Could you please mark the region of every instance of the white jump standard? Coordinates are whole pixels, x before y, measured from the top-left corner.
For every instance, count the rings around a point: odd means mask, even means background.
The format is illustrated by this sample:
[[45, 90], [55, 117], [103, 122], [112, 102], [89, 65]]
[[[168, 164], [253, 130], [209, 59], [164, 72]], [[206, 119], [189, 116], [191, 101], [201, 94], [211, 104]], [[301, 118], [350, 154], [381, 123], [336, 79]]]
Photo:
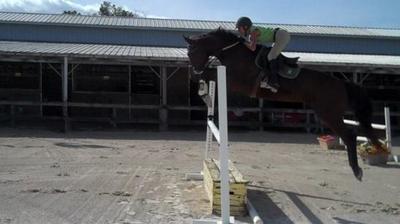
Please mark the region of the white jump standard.
[[[226, 70], [225, 66], [217, 66], [218, 86], [218, 116], [219, 124], [217, 128], [213, 120], [214, 113], [215, 91], [215, 82], [210, 81], [209, 95], [211, 99], [211, 105], [208, 105], [207, 124], [207, 131], [205, 153], [205, 160], [208, 156], [208, 152], [211, 147], [212, 141], [214, 136], [219, 145], [220, 176], [221, 186], [221, 220], [208, 220], [204, 219], [200, 220], [193, 220], [193, 224], [231, 224], [235, 222], [234, 217], [230, 217], [230, 204], [229, 162], [228, 139], [227, 101], [226, 74]], [[252, 219], [258, 224], [262, 224], [261, 220], [252, 206], [249, 207], [253, 210], [248, 212], [253, 216]], [[189, 174], [187, 178], [199, 179], [199, 175]]]
[[[385, 123], [384, 125], [380, 124], [376, 124], [372, 123], [371, 125], [373, 129], [381, 130], [385, 130], [386, 138], [386, 145], [389, 150], [390, 150], [392, 146], [391, 143], [391, 136], [390, 117], [390, 111], [388, 107], [385, 107], [384, 109]], [[343, 119], [343, 122], [346, 124], [354, 126], [359, 126], [359, 122], [357, 121], [345, 119]], [[357, 136], [357, 141], [368, 141], [368, 139], [366, 137], [362, 136]]]
[[[384, 110], [384, 115], [385, 123], [384, 125], [380, 124], [371, 124], [372, 128], [377, 130], [381, 130], [385, 131], [386, 143], [386, 147], [391, 153], [392, 149], [392, 145], [391, 126], [390, 115], [390, 111], [389, 107], [385, 107]], [[343, 119], [343, 123], [354, 126], [359, 126], [359, 122], [353, 120]], [[365, 142], [369, 140], [366, 137], [362, 136], [357, 136], [357, 141], [361, 141]], [[396, 162], [399, 162], [399, 156], [397, 155], [390, 155], [392, 156], [388, 157]], [[340, 143], [343, 144], [342, 139], [340, 139]]]

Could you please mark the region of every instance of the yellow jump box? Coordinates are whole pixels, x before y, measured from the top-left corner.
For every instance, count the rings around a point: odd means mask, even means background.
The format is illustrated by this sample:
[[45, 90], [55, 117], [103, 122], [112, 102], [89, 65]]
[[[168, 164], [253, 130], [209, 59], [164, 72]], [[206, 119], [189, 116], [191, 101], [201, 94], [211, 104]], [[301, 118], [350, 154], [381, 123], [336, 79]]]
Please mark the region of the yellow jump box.
[[[229, 161], [230, 193], [230, 214], [233, 216], [243, 216], [247, 214], [246, 202], [247, 190], [246, 188], [249, 181], [245, 180], [242, 175], [234, 165], [231, 161]], [[204, 165], [203, 169], [204, 181], [205, 188], [212, 208], [212, 213], [220, 215], [221, 213], [221, 197], [220, 192], [221, 188], [220, 179], [220, 166], [218, 160], [208, 159], [204, 161]]]

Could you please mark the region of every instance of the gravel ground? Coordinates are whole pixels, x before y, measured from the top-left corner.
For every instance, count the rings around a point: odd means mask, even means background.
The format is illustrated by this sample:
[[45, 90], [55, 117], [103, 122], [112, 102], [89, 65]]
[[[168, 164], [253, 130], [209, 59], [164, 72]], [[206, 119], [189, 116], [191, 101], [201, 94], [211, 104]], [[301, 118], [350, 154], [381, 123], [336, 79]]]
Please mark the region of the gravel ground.
[[[148, 132], [126, 131], [100, 132], [88, 131], [73, 132], [66, 135], [49, 131], [29, 129], [12, 129], [2, 128], [0, 132], [0, 223], [130, 223], [134, 224], [145, 223], [190, 223], [195, 218], [210, 218], [207, 198], [201, 182], [184, 181], [184, 173], [201, 170], [205, 132], [196, 131], [174, 132]], [[361, 183], [356, 180], [347, 164], [347, 154], [343, 151], [324, 151], [317, 144], [316, 135], [306, 134], [260, 132], [235, 132], [230, 134], [230, 158], [250, 183], [248, 194], [265, 223], [333, 223], [354, 224], [363, 223], [400, 224], [400, 164], [391, 163], [380, 167], [366, 165], [359, 161], [364, 171], [364, 178]], [[399, 137], [394, 142], [396, 154], [400, 154]], [[248, 218], [235, 217], [242, 223], [248, 222]], [[216, 145], [210, 155], [217, 157]]]

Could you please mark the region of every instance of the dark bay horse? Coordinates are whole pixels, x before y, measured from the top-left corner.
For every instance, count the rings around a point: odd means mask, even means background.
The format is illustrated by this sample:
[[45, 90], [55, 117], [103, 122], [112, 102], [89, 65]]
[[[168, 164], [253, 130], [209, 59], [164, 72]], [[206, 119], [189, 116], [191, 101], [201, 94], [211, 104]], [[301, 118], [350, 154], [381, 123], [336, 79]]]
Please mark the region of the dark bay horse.
[[343, 117], [346, 109], [350, 109], [353, 111], [367, 137], [377, 149], [383, 150], [382, 146], [374, 132], [371, 126], [372, 109], [370, 101], [365, 92], [360, 86], [331, 77], [321, 72], [303, 68], [297, 78], [293, 79], [288, 79], [280, 78], [280, 87], [278, 93], [273, 93], [266, 89], [259, 88], [256, 81], [259, 75], [260, 70], [255, 64], [256, 53], [249, 50], [235, 33], [221, 29], [218, 29], [205, 34], [189, 37], [184, 37], [188, 45], [188, 55], [195, 74], [202, 74], [208, 64], [210, 56], [214, 56], [219, 59], [222, 65], [226, 65], [227, 75], [227, 86], [232, 91], [247, 95], [274, 101], [297, 102], [302, 102], [314, 110], [324, 124], [334, 131], [343, 140], [347, 147], [349, 164], [356, 178], [361, 181], [363, 174], [362, 170], [358, 164], [356, 146], [356, 134], [343, 123]]

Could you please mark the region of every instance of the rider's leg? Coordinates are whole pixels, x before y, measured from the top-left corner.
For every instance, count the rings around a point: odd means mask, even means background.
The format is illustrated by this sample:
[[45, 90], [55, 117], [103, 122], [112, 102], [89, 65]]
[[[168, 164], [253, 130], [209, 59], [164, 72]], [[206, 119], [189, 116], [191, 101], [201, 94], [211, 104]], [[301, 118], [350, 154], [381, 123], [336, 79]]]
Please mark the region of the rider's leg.
[[275, 41], [273, 45], [272, 44], [272, 48], [268, 55], [268, 61], [276, 59], [279, 55], [286, 47], [290, 41], [290, 35], [287, 30], [282, 29], [278, 29], [275, 34]]
[[268, 81], [268, 84], [277, 90], [279, 88], [278, 77], [278, 72], [279, 70], [278, 65], [277, 58], [281, 52], [285, 49], [290, 40], [290, 35], [286, 30], [282, 29], [278, 29], [275, 34], [275, 41], [270, 52], [269, 53], [267, 58], [269, 62], [270, 66], [271, 74]]

